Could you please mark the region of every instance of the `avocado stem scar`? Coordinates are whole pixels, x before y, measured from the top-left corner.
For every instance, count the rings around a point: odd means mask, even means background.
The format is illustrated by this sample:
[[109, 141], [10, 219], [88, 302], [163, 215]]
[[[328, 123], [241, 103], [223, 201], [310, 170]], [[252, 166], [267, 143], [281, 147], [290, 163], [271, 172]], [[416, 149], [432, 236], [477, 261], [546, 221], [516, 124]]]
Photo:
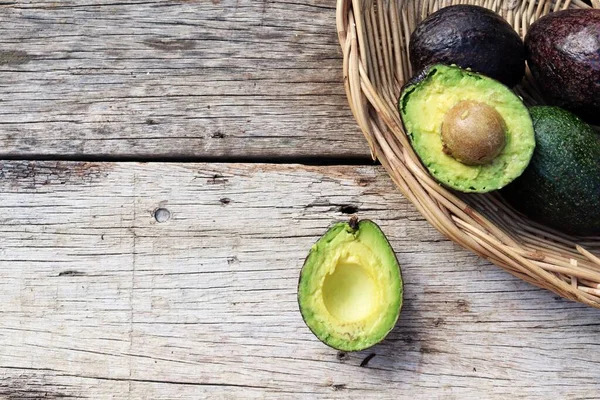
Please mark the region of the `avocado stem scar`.
[[359, 223], [358, 217], [354, 216], [352, 216], [349, 221], [349, 225], [352, 230], [354, 231], [358, 230], [358, 221]]

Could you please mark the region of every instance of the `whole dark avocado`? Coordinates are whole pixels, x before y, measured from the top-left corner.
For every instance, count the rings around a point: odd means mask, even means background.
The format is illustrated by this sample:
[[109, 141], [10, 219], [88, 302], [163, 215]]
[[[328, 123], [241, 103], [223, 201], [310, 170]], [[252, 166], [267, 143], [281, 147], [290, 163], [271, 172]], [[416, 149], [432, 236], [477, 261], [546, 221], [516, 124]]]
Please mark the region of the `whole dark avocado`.
[[600, 234], [600, 136], [587, 124], [570, 112], [554, 106], [537, 106], [530, 109], [535, 132], [536, 146], [530, 164], [522, 175], [503, 190], [503, 194], [510, 204], [534, 220], [563, 232], [583, 236]]
[[443, 8], [432, 14], [420, 23], [412, 34], [410, 40], [409, 49], [411, 64], [415, 72], [433, 63], [454, 64], [463, 68], [469, 68], [476, 72], [486, 75], [499, 81], [510, 87], [514, 86], [522, 80], [525, 70], [525, 53], [522, 39], [507, 21], [493, 11], [482, 7], [471, 5], [456, 5]]
[[595, 124], [600, 124], [600, 9], [570, 9], [548, 14], [532, 24], [525, 40], [527, 62], [545, 100], [549, 103], [572, 111], [588, 122]]

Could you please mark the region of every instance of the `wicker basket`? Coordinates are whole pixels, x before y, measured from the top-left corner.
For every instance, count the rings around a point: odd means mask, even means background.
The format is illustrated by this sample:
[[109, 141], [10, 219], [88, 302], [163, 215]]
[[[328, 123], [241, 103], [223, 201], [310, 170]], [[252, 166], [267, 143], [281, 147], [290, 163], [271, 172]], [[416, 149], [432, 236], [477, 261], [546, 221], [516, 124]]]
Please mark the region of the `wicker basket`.
[[[472, 4], [485, 6], [499, 13], [524, 37], [531, 23], [544, 14], [569, 7], [584, 8], [590, 7], [581, 0], [462, 0], [337, 0], [337, 29], [343, 53], [343, 72], [346, 92], [351, 109], [370, 146], [373, 157], [379, 159], [401, 191], [433, 226], [450, 239], [526, 281], [554, 292], [563, 297], [600, 308], [600, 258], [594, 255], [600, 251], [600, 237], [588, 238], [572, 237], [533, 222], [513, 210], [497, 194], [473, 195], [458, 194], [443, 187], [431, 178], [413, 151], [404, 131], [396, 107], [396, 103], [402, 85], [412, 74], [408, 56], [408, 40], [417, 23], [429, 14], [450, 4]], [[525, 79], [515, 90], [529, 105], [543, 103], [528, 70]], [[591, 0], [594, 8], [600, 8], [600, 0]]]

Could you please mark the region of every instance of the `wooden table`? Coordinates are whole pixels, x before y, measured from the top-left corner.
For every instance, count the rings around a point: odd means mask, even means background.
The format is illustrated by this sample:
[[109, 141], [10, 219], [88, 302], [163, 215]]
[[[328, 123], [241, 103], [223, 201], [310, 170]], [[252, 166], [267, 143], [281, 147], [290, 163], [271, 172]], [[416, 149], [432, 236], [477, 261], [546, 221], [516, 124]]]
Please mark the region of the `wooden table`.
[[[127, 0], [0, 2], [0, 208], [0, 398], [164, 399], [169, 398], [345, 398], [484, 399], [491, 398], [588, 399], [600, 397], [600, 312], [560, 298], [522, 282], [451, 243], [434, 230], [397, 191], [383, 170], [370, 160], [367, 145], [348, 110], [341, 82], [341, 60], [335, 32], [334, 0], [260, 1], [238, 0], [187, 1]], [[405, 283], [405, 302], [400, 322], [384, 343], [361, 353], [338, 353], [321, 344], [303, 324], [296, 302], [297, 277], [307, 251], [330, 224], [354, 214], [377, 221], [388, 236], [402, 266]]]

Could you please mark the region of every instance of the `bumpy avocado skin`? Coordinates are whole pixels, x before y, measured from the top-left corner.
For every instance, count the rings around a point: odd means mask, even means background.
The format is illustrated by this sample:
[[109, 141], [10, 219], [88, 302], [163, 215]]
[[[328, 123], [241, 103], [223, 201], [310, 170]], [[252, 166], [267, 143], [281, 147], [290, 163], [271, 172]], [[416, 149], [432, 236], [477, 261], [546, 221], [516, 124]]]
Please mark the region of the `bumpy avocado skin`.
[[[418, 71], [403, 87], [397, 105], [407, 134], [415, 151], [432, 176], [439, 182], [452, 189], [463, 192], [484, 193], [503, 188], [515, 179], [525, 170], [532, 156], [535, 142], [532, 122], [526, 107], [522, 102], [508, 87], [497, 81], [486, 76], [454, 66], [435, 64]], [[464, 165], [444, 153], [441, 141], [441, 128], [440, 123], [446, 111], [462, 100], [479, 101], [494, 107], [499, 111], [507, 126], [507, 142], [504, 148], [490, 165], [477, 166]]]
[[[297, 296], [300, 312], [305, 323], [312, 333], [324, 344], [336, 350], [351, 352], [360, 351], [373, 346], [382, 341], [395, 326], [399, 318], [403, 302], [403, 282], [401, 269], [395, 254], [386, 236], [377, 224], [370, 220], [363, 220], [353, 219], [348, 222], [340, 222], [333, 225], [312, 247], [303, 265], [298, 282], [298, 291]], [[327, 326], [327, 320], [335, 318], [327, 314], [326, 309], [314, 306], [315, 297], [319, 297], [320, 285], [315, 279], [327, 253], [339, 251], [335, 246], [340, 236], [350, 236], [350, 240], [374, 243], [373, 250], [377, 257], [384, 265], [389, 282], [388, 286], [393, 295], [388, 305], [386, 314], [382, 318], [381, 328], [366, 336], [361, 336], [337, 332], [331, 326]]]
[[549, 14], [536, 21], [530, 28], [525, 40], [527, 62], [546, 101], [553, 105], [572, 111], [588, 122], [600, 125], [600, 9], [569, 9]]
[[498, 80], [510, 87], [514, 86], [522, 80], [525, 70], [525, 55], [523, 41], [510, 24], [499, 15], [488, 9], [482, 7], [470, 5], [456, 5], [443, 8], [429, 16], [419, 24], [411, 36], [409, 45], [410, 59], [415, 72], [433, 63], [455, 64], [463, 68], [468, 68]]
[[535, 131], [537, 145], [531, 163], [521, 177], [505, 188], [503, 195], [513, 206], [534, 220], [563, 232], [583, 236], [600, 234], [600, 137], [593, 129], [572, 113], [557, 107], [545, 106], [537, 106], [530, 109]]

